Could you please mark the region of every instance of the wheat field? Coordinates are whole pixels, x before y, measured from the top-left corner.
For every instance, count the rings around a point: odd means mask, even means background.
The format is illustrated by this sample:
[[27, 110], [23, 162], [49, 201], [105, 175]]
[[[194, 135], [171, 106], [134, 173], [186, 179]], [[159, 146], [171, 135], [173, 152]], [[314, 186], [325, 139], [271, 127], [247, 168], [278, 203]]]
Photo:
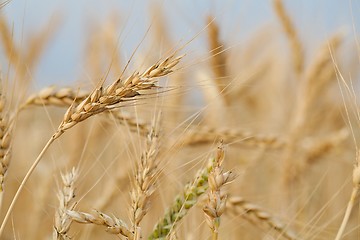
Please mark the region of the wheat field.
[[[170, 35], [175, 29], [169, 26], [161, 4], [149, 8], [150, 24], [131, 50], [132, 55], [123, 56], [118, 34], [127, 34], [115, 25], [121, 14], [115, 13], [102, 22], [94, 23], [94, 33], [88, 35], [84, 44], [84, 76], [66, 85], [60, 82], [50, 85], [36, 83], [35, 73], [47, 46], [55, 39], [60, 20], [53, 20], [38, 29], [31, 29], [32, 35], [20, 44], [16, 39], [14, 26], [5, 15], [0, 15], [0, 43], [6, 64], [2, 66], [0, 94], [0, 201], [1, 215], [0, 239], [127, 239], [131, 240], [148, 239], [360, 239], [359, 197], [360, 185], [360, 141], [359, 70], [357, 37], [347, 37], [343, 29], [336, 30], [319, 44], [305, 45], [303, 33], [296, 25], [296, 19], [286, 6], [289, 1], [271, 0], [272, 10], [277, 19], [270, 26], [262, 27], [236, 44], [223, 35], [224, 29], [215, 13], [198, 19], [199, 31], [184, 39], [175, 39]], [[207, 49], [201, 53], [191, 47], [199, 42]], [[1, 6], [0, 12], [13, 3], [7, 0]]]

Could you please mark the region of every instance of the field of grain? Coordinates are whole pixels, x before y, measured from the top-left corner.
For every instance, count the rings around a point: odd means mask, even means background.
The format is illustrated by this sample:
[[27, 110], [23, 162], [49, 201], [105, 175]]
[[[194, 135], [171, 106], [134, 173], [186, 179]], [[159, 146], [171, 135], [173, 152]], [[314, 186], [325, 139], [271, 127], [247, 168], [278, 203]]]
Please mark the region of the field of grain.
[[[32, 29], [32, 35], [20, 44], [16, 39], [14, 27], [4, 14], [0, 16], [0, 44], [5, 62], [1, 69], [0, 106], [0, 239], [52, 239], [56, 240], [79, 239], [282, 239], [360, 239], [359, 217], [360, 159], [359, 55], [360, 51], [356, 36], [349, 37], [344, 29], [336, 30], [319, 44], [305, 45], [303, 31], [299, 31], [292, 13], [287, 8], [288, 1], [272, 0], [272, 10], [277, 19], [270, 26], [260, 27], [238, 43], [222, 35], [225, 27], [219, 23], [219, 16], [210, 13], [205, 17], [200, 16], [196, 24], [201, 26], [200, 30], [185, 39], [174, 39], [170, 33], [177, 30], [169, 26], [161, 4], [149, 9], [150, 23], [142, 38], [136, 39], [132, 54], [125, 57], [121, 53], [121, 42], [116, 23], [120, 13], [115, 13], [105, 21], [96, 23], [95, 34], [89, 34], [84, 43], [84, 77], [69, 84], [39, 85], [34, 78], [37, 66], [47, 46], [56, 39], [56, 32], [61, 21], [53, 20], [38, 29]], [[194, 51], [193, 45], [200, 43], [207, 48], [205, 52]], [[0, 12], [13, 3], [8, 1], [1, 5]]]

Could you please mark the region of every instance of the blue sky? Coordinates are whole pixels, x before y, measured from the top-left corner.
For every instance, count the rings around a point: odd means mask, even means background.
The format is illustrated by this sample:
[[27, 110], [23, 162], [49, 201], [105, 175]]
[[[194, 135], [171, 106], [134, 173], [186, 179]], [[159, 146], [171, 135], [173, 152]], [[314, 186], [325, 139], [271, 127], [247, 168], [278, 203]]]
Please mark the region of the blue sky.
[[[21, 45], [28, 34], [39, 29], [57, 16], [61, 16], [61, 23], [46, 49], [41, 61], [33, 75], [38, 85], [54, 84], [59, 85], [66, 85], [79, 78], [83, 67], [83, 61], [86, 38], [91, 23], [98, 22], [104, 22], [108, 16], [115, 12], [119, 13], [121, 21], [127, 25], [119, 30], [118, 34], [122, 33], [121, 44], [121, 51], [124, 56], [130, 56], [132, 52], [144, 35], [151, 21], [151, 17], [148, 11], [151, 5], [160, 6], [163, 10], [167, 20], [166, 24], [171, 31], [172, 39], [176, 41], [191, 39], [195, 35], [204, 27], [205, 18], [210, 12], [221, 26], [221, 34], [224, 40], [232, 43], [241, 42], [258, 29], [265, 26], [276, 25], [277, 21], [272, 9], [272, 2], [268, 0], [157, 0], [150, 1], [140, 0], [127, 0], [78, 0], [74, 1], [64, 0], [13, 0], [2, 10], [5, 14], [8, 22], [12, 24], [14, 31], [14, 37]], [[322, 40], [339, 29], [345, 29], [349, 35], [353, 34], [353, 24], [357, 30], [360, 20], [360, 5], [359, 1], [341, 0], [300, 0], [296, 1], [290, 0], [283, 0], [296, 25], [302, 38], [306, 45], [315, 45]], [[201, 40], [188, 47], [192, 49], [201, 48]]]

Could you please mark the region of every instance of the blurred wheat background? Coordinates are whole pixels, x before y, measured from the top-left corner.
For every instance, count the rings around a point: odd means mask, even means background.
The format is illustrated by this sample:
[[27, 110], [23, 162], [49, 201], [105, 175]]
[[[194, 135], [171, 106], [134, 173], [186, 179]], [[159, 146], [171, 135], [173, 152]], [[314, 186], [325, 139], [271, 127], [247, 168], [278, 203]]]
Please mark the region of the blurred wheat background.
[[357, 29], [360, 4], [350, 1], [235, 1], [151, 1], [107, 2], [78, 1], [70, 3], [14, 1], [3, 2], [0, 11], [1, 80], [0, 97], [0, 216], [1, 220], [0, 239], [338, 239], [360, 239], [359, 218], [360, 161], [359, 142], [360, 138], [359, 77], [359, 49]]

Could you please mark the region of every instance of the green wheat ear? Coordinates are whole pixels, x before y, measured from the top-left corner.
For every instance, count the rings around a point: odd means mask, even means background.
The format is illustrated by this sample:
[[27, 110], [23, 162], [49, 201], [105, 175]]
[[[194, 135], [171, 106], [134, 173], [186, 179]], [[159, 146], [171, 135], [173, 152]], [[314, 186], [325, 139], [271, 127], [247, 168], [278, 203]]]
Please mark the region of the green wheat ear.
[[210, 158], [208, 165], [197, 173], [193, 181], [185, 185], [183, 192], [178, 195], [175, 199], [173, 203], [167, 211], [164, 216], [156, 225], [152, 233], [148, 238], [149, 240], [160, 239], [165, 239], [176, 226], [176, 225], [187, 213], [197, 202], [198, 198], [208, 189], [208, 176], [212, 169], [215, 158]]

